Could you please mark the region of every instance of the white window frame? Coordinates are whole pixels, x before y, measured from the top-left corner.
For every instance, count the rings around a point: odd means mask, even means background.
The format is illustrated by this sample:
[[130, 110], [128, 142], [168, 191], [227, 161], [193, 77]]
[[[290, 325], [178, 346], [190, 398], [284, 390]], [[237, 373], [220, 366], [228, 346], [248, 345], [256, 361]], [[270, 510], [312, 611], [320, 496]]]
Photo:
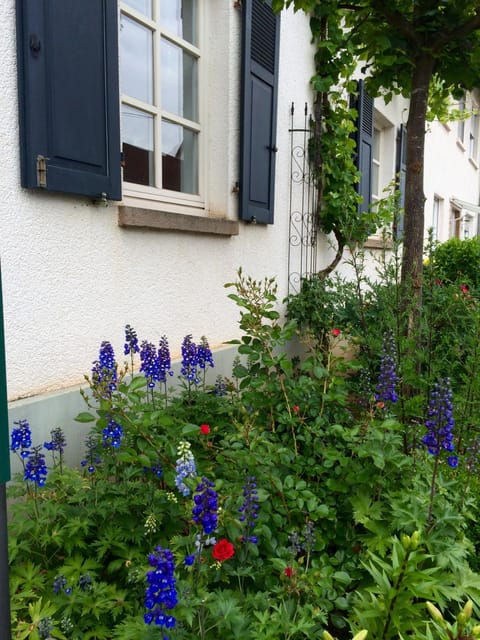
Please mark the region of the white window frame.
[[191, 213], [197, 215], [205, 213], [206, 205], [205, 152], [206, 128], [204, 123], [205, 103], [205, 82], [204, 77], [206, 64], [204, 43], [207, 41], [205, 32], [203, 2], [199, 1], [197, 5], [198, 35], [198, 45], [192, 45], [173, 34], [162, 29], [158, 16], [159, 10], [158, 3], [153, 2], [153, 15], [152, 20], [140, 13], [124, 2], [119, 2], [119, 29], [122, 14], [153, 31], [153, 56], [158, 70], [161, 38], [166, 37], [169, 41], [179, 45], [194, 56], [198, 61], [198, 124], [162, 110], [160, 100], [160, 79], [154, 70], [153, 85], [153, 106], [124, 94], [120, 94], [120, 104], [140, 109], [154, 116], [154, 148], [155, 184], [161, 184], [162, 176], [162, 165], [161, 124], [164, 117], [174, 124], [184, 125], [198, 134], [198, 195], [123, 181], [123, 202], [128, 205], [177, 213]]
[[438, 241], [439, 237], [439, 229], [440, 213], [442, 198], [434, 194], [432, 214], [432, 241]]
[[[376, 204], [381, 197], [381, 168], [382, 146], [382, 129], [377, 126], [374, 126], [374, 139], [372, 147], [372, 204]], [[376, 182], [373, 178], [376, 174]], [[375, 166], [376, 172], [373, 171]]]

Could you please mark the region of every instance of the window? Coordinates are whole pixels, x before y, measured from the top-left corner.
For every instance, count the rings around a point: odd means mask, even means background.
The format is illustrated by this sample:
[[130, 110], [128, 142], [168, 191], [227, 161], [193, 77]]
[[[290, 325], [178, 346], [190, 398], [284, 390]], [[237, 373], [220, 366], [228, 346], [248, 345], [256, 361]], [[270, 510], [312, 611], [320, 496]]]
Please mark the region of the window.
[[452, 207], [450, 217], [450, 229], [449, 238], [456, 238], [461, 239], [461, 210], [454, 207]]
[[432, 219], [432, 240], [437, 241], [439, 237], [439, 229], [440, 207], [440, 198], [434, 196], [433, 206]]
[[460, 143], [464, 144], [465, 140], [465, 121], [464, 116], [465, 108], [466, 104], [465, 97], [462, 97], [459, 101], [458, 106], [459, 114], [460, 118], [457, 125], [457, 137]]
[[[214, 162], [224, 162], [228, 158], [210, 157], [205, 138], [206, 110], [202, 108], [202, 96], [208, 97], [210, 106], [216, 99], [202, 83], [215, 76], [215, 67], [204, 73], [202, 42], [217, 41], [216, 34], [208, 33], [208, 12], [214, 12], [223, 0], [120, 0], [120, 16], [116, 0], [23, 0], [17, 3], [17, 29], [21, 167], [22, 186], [117, 201], [122, 199], [122, 150], [126, 195], [141, 194], [161, 213], [183, 213], [191, 203], [203, 212], [208, 209], [202, 175]], [[273, 223], [278, 66], [280, 17], [273, 13], [270, 0], [243, 0], [240, 9], [229, 3], [227, 11], [242, 11], [243, 22], [232, 20], [242, 31], [242, 51], [238, 45], [239, 70], [242, 66], [239, 181], [241, 219], [261, 223]], [[231, 34], [237, 47], [237, 35], [233, 31], [222, 37], [226, 51]], [[215, 140], [217, 152], [222, 140]], [[163, 208], [166, 201], [171, 209]]]
[[128, 0], [121, 4], [120, 27], [120, 79], [121, 101], [121, 133], [124, 168], [124, 181], [163, 190], [195, 194], [200, 193], [199, 176], [200, 116], [199, 93], [200, 62], [198, 6], [197, 0]]
[[478, 149], [478, 142], [479, 122], [479, 118], [478, 113], [474, 112], [471, 117], [470, 120], [469, 145], [469, 155], [472, 160], [477, 161]]

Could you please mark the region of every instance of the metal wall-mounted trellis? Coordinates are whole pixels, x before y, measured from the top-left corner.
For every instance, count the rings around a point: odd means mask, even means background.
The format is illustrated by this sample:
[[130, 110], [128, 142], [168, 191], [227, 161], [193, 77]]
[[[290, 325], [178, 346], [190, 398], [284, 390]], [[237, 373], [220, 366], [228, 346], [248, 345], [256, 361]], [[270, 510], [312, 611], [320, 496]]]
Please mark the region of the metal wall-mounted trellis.
[[317, 194], [309, 160], [308, 146], [312, 135], [313, 120], [306, 103], [304, 108], [303, 115], [297, 116], [295, 112], [295, 106], [293, 102], [291, 108], [290, 145], [290, 178], [289, 201], [289, 237], [288, 260], [288, 294], [295, 294], [299, 292], [302, 280], [316, 273], [318, 224], [317, 207]]

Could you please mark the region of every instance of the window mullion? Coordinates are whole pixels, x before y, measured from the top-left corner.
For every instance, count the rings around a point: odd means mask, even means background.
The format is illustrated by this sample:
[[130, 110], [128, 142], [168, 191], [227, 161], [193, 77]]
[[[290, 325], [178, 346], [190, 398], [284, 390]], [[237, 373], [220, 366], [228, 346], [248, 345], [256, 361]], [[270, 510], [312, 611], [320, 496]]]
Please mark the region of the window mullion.
[[154, 103], [157, 109], [157, 114], [155, 118], [154, 134], [155, 148], [155, 187], [162, 189], [162, 137], [161, 114], [161, 82], [160, 78], [161, 68], [161, 51], [160, 42], [161, 34], [158, 21], [159, 15], [158, 3], [154, 3], [154, 18], [156, 21], [156, 27], [154, 33], [153, 61], [154, 77]]

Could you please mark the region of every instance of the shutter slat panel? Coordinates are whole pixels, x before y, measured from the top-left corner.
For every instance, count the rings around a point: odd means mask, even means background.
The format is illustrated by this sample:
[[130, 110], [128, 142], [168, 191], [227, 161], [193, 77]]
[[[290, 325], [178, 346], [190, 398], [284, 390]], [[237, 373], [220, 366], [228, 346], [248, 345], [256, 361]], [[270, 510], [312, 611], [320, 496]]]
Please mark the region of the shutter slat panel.
[[243, 220], [265, 224], [273, 224], [274, 184], [275, 172], [276, 126], [279, 38], [279, 17], [274, 14], [270, 5], [262, 0], [244, 0], [243, 5], [243, 55], [242, 66], [243, 72], [241, 138], [241, 163], [239, 217]]
[[360, 80], [357, 84], [357, 94], [351, 102], [352, 106], [356, 109], [358, 114], [355, 137], [356, 145], [356, 164], [360, 174], [360, 179], [356, 186], [358, 194], [362, 196], [362, 201], [359, 205], [358, 209], [360, 213], [369, 211], [372, 201], [372, 170], [373, 148], [374, 124], [374, 102], [372, 97], [366, 92], [363, 80]]
[[[17, 26], [22, 167], [22, 185], [31, 188], [39, 186], [37, 178], [37, 157], [46, 158], [45, 189], [85, 195], [97, 198], [104, 196], [113, 200], [121, 200], [120, 135], [119, 120], [117, 0], [19, 0], [17, 7]], [[34, 37], [38, 51], [33, 51], [30, 45]]]

